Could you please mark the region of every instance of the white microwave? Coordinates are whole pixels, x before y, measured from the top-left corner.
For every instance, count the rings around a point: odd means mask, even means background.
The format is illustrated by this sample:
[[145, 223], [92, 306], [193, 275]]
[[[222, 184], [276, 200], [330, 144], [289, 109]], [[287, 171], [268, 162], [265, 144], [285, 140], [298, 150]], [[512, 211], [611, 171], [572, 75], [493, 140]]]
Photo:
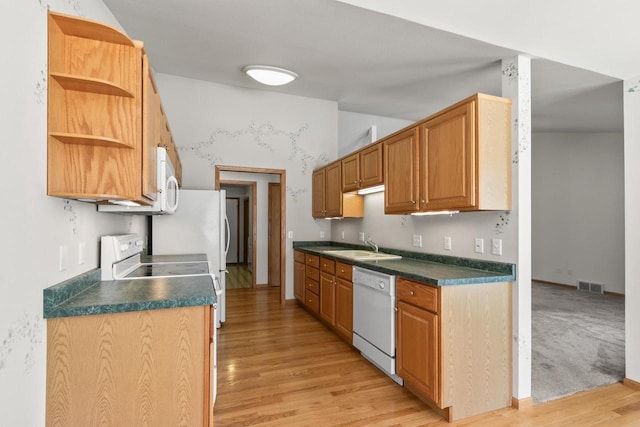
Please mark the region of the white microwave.
[[175, 176], [175, 171], [170, 159], [165, 148], [157, 147], [157, 198], [153, 205], [149, 206], [133, 206], [111, 205], [98, 205], [98, 210], [103, 212], [124, 213], [133, 213], [149, 215], [172, 214], [177, 209], [179, 198], [179, 189], [178, 182]]

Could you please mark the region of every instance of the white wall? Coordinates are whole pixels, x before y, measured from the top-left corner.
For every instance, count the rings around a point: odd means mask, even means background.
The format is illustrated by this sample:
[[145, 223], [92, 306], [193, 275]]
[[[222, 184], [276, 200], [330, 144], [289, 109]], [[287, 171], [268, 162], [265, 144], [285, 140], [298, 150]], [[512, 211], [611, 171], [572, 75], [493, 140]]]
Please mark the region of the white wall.
[[605, 291], [624, 293], [624, 135], [620, 133], [534, 133], [532, 144], [532, 252], [533, 278], [542, 280], [575, 286], [579, 280], [605, 284]]
[[[0, 1], [0, 35], [1, 50], [7, 59], [2, 70], [3, 85], [0, 100], [0, 114], [3, 131], [2, 146], [3, 166], [0, 170], [0, 190], [4, 203], [0, 218], [0, 289], [2, 293], [0, 304], [0, 424], [8, 426], [44, 426], [46, 349], [46, 323], [42, 317], [42, 289], [99, 266], [99, 239], [100, 235], [133, 232], [146, 233], [144, 217], [99, 213], [93, 205], [46, 196], [46, 192], [47, 60], [47, 9], [68, 14], [80, 15], [117, 25], [112, 15], [100, 0]], [[58, 253], [60, 244], [68, 249], [68, 264], [66, 270], [58, 272]], [[86, 263], [78, 265], [78, 246], [81, 242], [86, 245]]]
[[376, 126], [376, 131], [377, 137], [374, 141], [382, 138], [413, 123], [412, 121], [372, 115], [343, 111], [339, 111], [338, 118], [338, 157], [344, 156], [365, 146], [372, 142], [370, 131], [371, 126]]
[[625, 377], [640, 383], [640, 309], [640, 266], [640, 222], [638, 218], [638, 212], [640, 212], [640, 190], [638, 184], [640, 180], [640, 129], [640, 90], [640, 75], [625, 81], [623, 98], [624, 106], [624, 143], [625, 221], [625, 356], [626, 363]]
[[[337, 158], [337, 104], [334, 102], [236, 87], [156, 73], [156, 80], [183, 165], [183, 184], [185, 188], [214, 188], [214, 165], [239, 166], [286, 170], [286, 230], [294, 232], [294, 240], [318, 240], [321, 230], [329, 238], [331, 223], [322, 220], [315, 221], [311, 216], [311, 176], [313, 169]], [[293, 299], [293, 268], [292, 239], [288, 239], [286, 252], [286, 298]]]

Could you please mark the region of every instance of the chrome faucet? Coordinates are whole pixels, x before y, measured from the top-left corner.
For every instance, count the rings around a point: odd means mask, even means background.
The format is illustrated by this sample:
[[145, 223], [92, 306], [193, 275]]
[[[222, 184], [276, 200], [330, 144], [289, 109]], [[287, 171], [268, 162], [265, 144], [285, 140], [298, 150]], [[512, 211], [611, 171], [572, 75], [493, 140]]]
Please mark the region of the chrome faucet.
[[377, 244], [372, 240], [370, 236], [368, 236], [364, 243], [370, 246], [375, 250], [373, 251], [377, 253], [379, 249]]

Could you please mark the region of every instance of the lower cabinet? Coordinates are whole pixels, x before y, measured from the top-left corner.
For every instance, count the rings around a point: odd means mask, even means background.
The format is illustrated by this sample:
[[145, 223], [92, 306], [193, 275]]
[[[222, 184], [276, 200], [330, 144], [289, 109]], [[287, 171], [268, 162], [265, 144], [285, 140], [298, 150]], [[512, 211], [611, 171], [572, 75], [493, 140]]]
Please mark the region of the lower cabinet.
[[[301, 251], [294, 250], [294, 294], [297, 300], [329, 326], [339, 335], [352, 345], [353, 339], [353, 299], [352, 266], [338, 261], [305, 253]], [[299, 288], [304, 292], [298, 292]]]
[[438, 349], [439, 337], [438, 318], [436, 314], [400, 301], [397, 304], [397, 332], [396, 341], [397, 345], [396, 352], [396, 366], [398, 375], [422, 395], [439, 404], [439, 382]]
[[404, 379], [404, 384], [448, 420], [453, 421], [505, 407], [511, 406], [511, 283], [494, 283], [435, 287], [398, 277], [396, 283], [397, 316], [396, 346], [398, 375]]
[[305, 278], [305, 272], [304, 253], [295, 250], [294, 255], [294, 295], [297, 300], [304, 302], [304, 292], [305, 286], [304, 282]]
[[212, 305], [47, 319], [46, 422], [46, 426], [78, 426], [101, 425], [120, 426], [167, 425], [213, 426], [212, 395], [214, 391], [215, 327], [211, 322], [214, 317]]

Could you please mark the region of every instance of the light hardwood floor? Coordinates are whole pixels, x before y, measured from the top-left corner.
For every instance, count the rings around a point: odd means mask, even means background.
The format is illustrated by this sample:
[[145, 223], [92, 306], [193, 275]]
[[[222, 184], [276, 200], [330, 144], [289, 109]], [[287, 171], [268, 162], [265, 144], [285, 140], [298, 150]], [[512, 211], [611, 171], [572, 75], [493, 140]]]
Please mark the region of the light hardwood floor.
[[216, 426], [244, 425], [277, 426], [572, 426], [640, 426], [640, 392], [619, 383], [518, 411], [510, 408], [452, 423], [447, 423], [409, 392], [396, 384], [360, 356], [357, 352], [296, 304], [279, 305], [279, 289], [254, 289], [228, 290], [226, 324], [219, 330], [218, 351], [218, 392], [214, 420]]
[[252, 273], [248, 269], [247, 264], [229, 264], [226, 266], [228, 273], [226, 278], [225, 287], [227, 289], [244, 289], [253, 287], [252, 279]]

